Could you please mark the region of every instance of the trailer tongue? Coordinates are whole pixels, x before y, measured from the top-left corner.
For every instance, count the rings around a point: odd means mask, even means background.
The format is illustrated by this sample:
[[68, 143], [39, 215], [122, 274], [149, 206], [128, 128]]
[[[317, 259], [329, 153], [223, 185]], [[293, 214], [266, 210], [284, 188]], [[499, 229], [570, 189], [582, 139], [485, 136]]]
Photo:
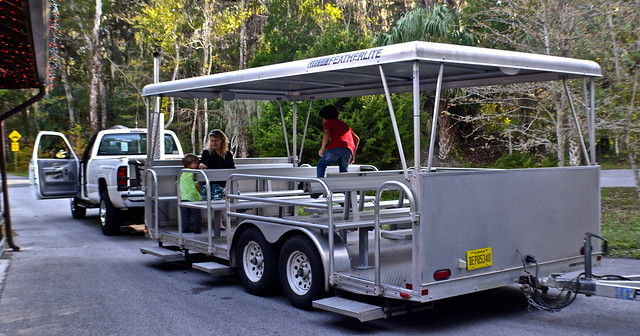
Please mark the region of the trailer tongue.
[[[596, 296], [608, 289], [621, 293], [609, 296], [638, 299], [638, 278], [595, 279], [589, 276], [592, 265], [598, 264], [602, 249], [589, 241], [600, 234], [600, 206], [599, 167], [595, 165], [594, 79], [600, 76], [600, 68], [595, 62], [541, 55], [423, 42], [413, 42], [311, 59], [148, 85], [142, 91], [152, 104], [159, 105], [161, 97], [273, 100], [293, 103], [293, 125], [291, 145], [286, 140], [288, 159], [238, 159], [238, 170], [193, 170], [202, 182], [227, 180], [227, 198], [219, 201], [183, 202], [176, 186], [176, 177], [184, 171], [177, 162], [148, 158], [146, 174], [146, 223], [149, 237], [158, 242], [158, 248], [144, 248], [140, 251], [170, 260], [192, 260], [195, 254], [211, 258], [205, 263], [193, 263], [194, 267], [214, 275], [237, 273], [246, 290], [257, 295], [270, 295], [279, 284], [292, 304], [301, 308], [320, 308], [367, 321], [426, 308], [435, 300], [521, 283], [533, 305], [548, 310], [561, 308], [544, 299], [549, 286]], [[546, 81], [561, 81], [569, 98], [569, 79], [582, 79], [588, 135], [579, 132], [586, 166], [508, 170], [435, 168], [433, 163], [440, 94], [445, 89]], [[383, 172], [369, 166], [351, 166], [348, 173], [329, 172], [325, 178], [315, 178], [315, 167], [300, 166], [297, 133], [297, 101], [385, 94], [403, 169]], [[391, 93], [412, 92], [414, 122], [413, 163], [406, 159], [396, 123]], [[426, 167], [422, 165], [420, 95], [434, 91], [435, 103]], [[206, 212], [207, 226], [202, 235], [182, 234], [178, 212], [179, 207], [199, 208]], [[161, 128], [159, 109], [150, 110], [149, 130]], [[571, 280], [558, 275], [587, 267], [586, 276]], [[570, 98], [568, 102], [579, 130], [579, 116]], [[220, 231], [217, 224], [223, 213], [227, 230]], [[588, 245], [584, 246], [583, 235], [588, 231]], [[323, 194], [318, 200], [309, 194]], [[146, 153], [158, 152], [151, 147]]]

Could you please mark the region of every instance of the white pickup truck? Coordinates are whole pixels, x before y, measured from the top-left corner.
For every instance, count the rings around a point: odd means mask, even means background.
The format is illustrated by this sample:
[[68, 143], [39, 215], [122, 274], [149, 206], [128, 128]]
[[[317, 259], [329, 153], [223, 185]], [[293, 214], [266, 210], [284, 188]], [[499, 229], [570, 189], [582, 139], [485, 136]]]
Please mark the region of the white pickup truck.
[[[100, 131], [91, 138], [81, 160], [77, 157], [68, 140], [62, 133], [45, 131], [39, 133], [36, 139], [29, 169], [30, 181], [34, 189], [35, 196], [40, 199], [69, 198], [72, 216], [77, 219], [84, 218], [87, 208], [100, 208], [99, 214], [102, 232], [106, 235], [117, 234], [128, 219], [142, 218], [144, 206], [144, 191], [142, 187], [147, 147], [147, 130], [117, 126], [111, 129]], [[162, 157], [166, 159], [180, 159], [183, 155], [183, 151], [176, 135], [167, 129], [164, 134]], [[125, 211], [129, 212], [125, 217]]]

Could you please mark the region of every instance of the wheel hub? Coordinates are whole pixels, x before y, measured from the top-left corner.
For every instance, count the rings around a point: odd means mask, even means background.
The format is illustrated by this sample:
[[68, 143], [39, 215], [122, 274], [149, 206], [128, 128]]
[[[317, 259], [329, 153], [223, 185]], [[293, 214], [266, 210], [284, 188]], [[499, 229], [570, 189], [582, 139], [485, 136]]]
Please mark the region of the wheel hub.
[[260, 245], [254, 241], [247, 243], [244, 249], [243, 254], [243, 266], [244, 272], [248, 279], [253, 282], [258, 282], [262, 277], [264, 273], [264, 257]]
[[308, 278], [308, 277], [311, 272], [311, 271], [307, 263], [302, 263], [296, 272], [296, 277]]
[[289, 286], [294, 293], [301, 296], [307, 294], [311, 288], [313, 277], [310, 263], [307, 256], [300, 251], [294, 251], [289, 257], [287, 261], [287, 279]]
[[264, 260], [262, 256], [263, 255], [255, 255], [250, 261], [250, 263], [256, 266], [262, 266]]

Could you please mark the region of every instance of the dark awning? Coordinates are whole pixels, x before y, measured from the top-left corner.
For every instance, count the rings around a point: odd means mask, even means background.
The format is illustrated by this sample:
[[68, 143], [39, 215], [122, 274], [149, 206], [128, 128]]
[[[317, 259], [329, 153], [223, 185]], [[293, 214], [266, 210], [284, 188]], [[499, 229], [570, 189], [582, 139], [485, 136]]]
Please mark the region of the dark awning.
[[1, 0], [0, 6], [0, 89], [13, 89], [36, 88], [44, 84], [46, 80], [47, 70], [49, 11], [48, 2], [41, 0]]

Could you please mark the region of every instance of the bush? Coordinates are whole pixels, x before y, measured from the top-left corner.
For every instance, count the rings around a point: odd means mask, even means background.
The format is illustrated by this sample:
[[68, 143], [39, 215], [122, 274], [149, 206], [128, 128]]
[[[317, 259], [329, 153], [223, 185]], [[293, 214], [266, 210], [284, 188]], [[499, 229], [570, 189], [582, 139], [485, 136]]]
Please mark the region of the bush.
[[533, 157], [528, 153], [515, 152], [511, 154], [506, 154], [499, 158], [496, 162], [496, 167], [502, 169], [525, 168], [530, 168], [534, 167]]

